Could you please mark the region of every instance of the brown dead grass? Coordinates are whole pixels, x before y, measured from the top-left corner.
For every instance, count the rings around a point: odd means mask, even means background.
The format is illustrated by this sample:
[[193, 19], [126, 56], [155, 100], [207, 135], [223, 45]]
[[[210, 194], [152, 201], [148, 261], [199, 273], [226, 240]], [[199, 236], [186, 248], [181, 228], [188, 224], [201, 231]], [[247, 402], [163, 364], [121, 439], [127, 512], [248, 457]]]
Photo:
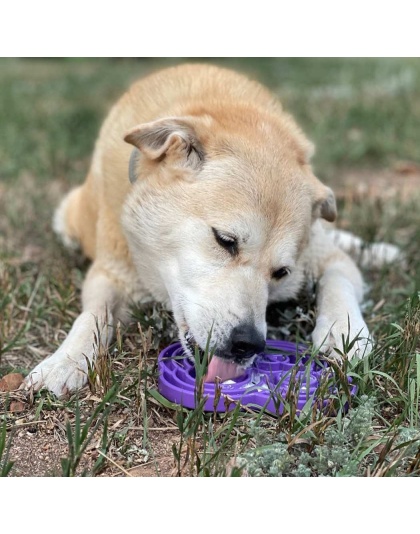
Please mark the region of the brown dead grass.
[[413, 162], [406, 161], [402, 161], [395, 164], [393, 168], [380, 170], [352, 170], [346, 171], [336, 177], [333, 185], [336, 196], [347, 201], [353, 201], [371, 199], [380, 199], [384, 201], [400, 198], [404, 203], [414, 196], [420, 194], [420, 165]]

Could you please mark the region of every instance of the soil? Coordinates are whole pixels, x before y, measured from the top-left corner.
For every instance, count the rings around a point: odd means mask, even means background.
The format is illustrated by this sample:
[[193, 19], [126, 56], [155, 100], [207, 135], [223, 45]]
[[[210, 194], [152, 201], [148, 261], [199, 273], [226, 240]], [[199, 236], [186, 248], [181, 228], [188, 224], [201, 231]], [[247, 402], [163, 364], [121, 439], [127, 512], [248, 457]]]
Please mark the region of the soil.
[[[24, 395], [20, 392], [11, 392], [8, 404], [8, 420], [13, 430], [7, 436], [12, 442], [9, 452], [8, 461], [14, 463], [9, 475], [15, 477], [62, 476], [61, 458], [69, 458], [69, 450], [66, 432], [66, 418], [73, 418], [68, 409], [61, 408], [42, 410], [35, 419], [37, 404], [30, 406], [30, 402], [25, 402]], [[149, 477], [172, 476], [176, 473], [172, 451], [172, 444], [177, 441], [179, 433], [172, 425], [167, 427], [152, 427], [147, 430], [147, 452], [143, 447], [143, 427], [125, 427], [124, 450], [116, 445], [115, 440], [109, 439], [110, 449], [107, 453], [103, 469], [96, 475], [109, 477], [120, 476]], [[100, 456], [101, 436], [99, 431], [91, 441], [85, 452], [75, 474], [81, 475], [85, 471], [90, 474], [93, 466]], [[109, 418], [109, 435], [119, 428], [122, 420], [119, 414]], [[16, 412], [12, 411], [13, 402], [20, 402], [25, 411]], [[90, 414], [87, 408], [84, 414], [82, 410], [82, 423]]]
[[[9, 476], [19, 477], [62, 476], [61, 459], [68, 457], [68, 447], [60, 432], [46, 424], [26, 425], [14, 435], [9, 458], [14, 464]], [[174, 476], [174, 463], [171, 448], [171, 444], [175, 437], [175, 432], [167, 431], [163, 432], [149, 431], [149, 437], [150, 445], [153, 450], [155, 458], [151, 458], [144, 462], [140, 462], [128, 468], [123, 466], [123, 462], [111, 459], [107, 461], [107, 466], [98, 476], [113, 477], [117, 476], [146, 477], [163, 477]], [[97, 443], [94, 443], [82, 458], [78, 471], [80, 475], [85, 470], [90, 471], [93, 465], [98, 458]]]

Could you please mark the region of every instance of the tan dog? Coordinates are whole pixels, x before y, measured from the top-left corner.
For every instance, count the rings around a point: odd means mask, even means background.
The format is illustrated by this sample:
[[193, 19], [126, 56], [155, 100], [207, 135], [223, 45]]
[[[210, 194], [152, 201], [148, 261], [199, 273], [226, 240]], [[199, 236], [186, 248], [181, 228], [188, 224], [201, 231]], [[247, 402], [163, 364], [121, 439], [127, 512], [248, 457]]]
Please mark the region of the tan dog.
[[[239, 74], [212, 66], [186, 65], [161, 71], [134, 84], [113, 108], [101, 129], [86, 182], [68, 194], [55, 214], [54, 226], [67, 245], [80, 244], [84, 252], [93, 262], [83, 286], [83, 309], [61, 347], [32, 371], [26, 381], [27, 387], [47, 388], [59, 396], [83, 386], [87, 380], [87, 362], [95, 358], [94, 333], [99, 327], [102, 344], [111, 342], [116, 321], [128, 321], [131, 302], [156, 299], [172, 309], [185, 350], [190, 353], [194, 344], [204, 349], [210, 330], [217, 355], [209, 370], [209, 380], [218, 374], [223, 380], [238, 372], [238, 366], [247, 366], [264, 347], [266, 332], [265, 311], [268, 302], [295, 297], [307, 277], [318, 280], [318, 312], [313, 342], [324, 351], [342, 348], [342, 336], [360, 337], [348, 356], [368, 354], [371, 349], [368, 330], [359, 308], [363, 287], [360, 272], [349, 256], [334, 244], [334, 235], [325, 231], [319, 219], [333, 221], [336, 217], [334, 194], [313, 175], [309, 162], [313, 149], [299, 128], [272, 94], [259, 84]], [[345, 248], [351, 244], [343, 233], [341, 240]]]

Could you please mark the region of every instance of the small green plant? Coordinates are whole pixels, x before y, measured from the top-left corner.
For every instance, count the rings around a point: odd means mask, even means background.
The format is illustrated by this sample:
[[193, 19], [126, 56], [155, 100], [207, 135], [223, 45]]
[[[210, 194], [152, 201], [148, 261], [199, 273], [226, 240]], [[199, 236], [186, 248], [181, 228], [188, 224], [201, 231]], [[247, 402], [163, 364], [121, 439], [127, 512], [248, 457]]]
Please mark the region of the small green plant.
[[0, 477], [7, 477], [10, 472], [12, 468], [14, 463], [9, 460], [9, 453], [12, 442], [12, 434], [10, 435], [8, 440], [6, 439], [7, 435], [7, 430], [6, 419], [4, 418], [1, 425], [0, 430]]
[[[102, 453], [92, 468], [91, 473], [93, 475], [97, 474], [103, 466], [104, 462], [104, 458], [103, 454], [106, 454], [107, 448], [110, 442], [108, 438], [108, 428], [107, 419], [112, 408], [112, 405], [116, 398], [118, 390], [115, 384], [108, 391], [101, 402], [97, 406], [92, 414], [82, 426], [79, 401], [76, 401], [74, 421], [74, 430], [68, 418], [66, 424], [66, 434], [68, 445], [68, 458], [61, 458], [62, 476], [68, 477], [72, 477], [76, 476], [79, 465], [84, 453], [94, 437], [96, 432], [103, 422], [101, 445], [101, 451]], [[89, 474], [87, 470], [83, 470], [81, 476], [86, 476]]]
[[138, 364], [138, 378], [136, 398], [137, 406], [137, 415], [138, 421], [143, 423], [143, 448], [148, 449], [148, 390], [149, 392], [148, 382], [150, 375], [147, 363], [147, 358], [153, 347], [153, 332], [152, 327], [149, 326], [146, 332], [144, 332], [140, 323], [138, 323], [138, 327], [141, 347], [139, 351]]

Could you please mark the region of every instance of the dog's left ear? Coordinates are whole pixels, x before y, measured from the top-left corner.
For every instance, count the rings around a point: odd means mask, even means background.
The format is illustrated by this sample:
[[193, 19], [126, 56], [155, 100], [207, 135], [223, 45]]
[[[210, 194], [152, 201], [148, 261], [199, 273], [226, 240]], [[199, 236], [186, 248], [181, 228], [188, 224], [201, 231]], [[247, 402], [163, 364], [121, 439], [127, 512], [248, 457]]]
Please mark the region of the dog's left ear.
[[337, 215], [337, 210], [335, 197], [333, 191], [328, 187], [324, 185], [317, 180], [315, 197], [313, 205], [313, 214], [314, 218], [320, 217], [330, 222], [335, 222]]
[[[196, 127], [199, 125], [200, 119], [193, 117], [176, 117], [172, 118], [167, 118], [143, 124], [137, 126], [127, 133], [124, 138], [125, 141], [135, 146], [147, 160], [157, 163], [164, 163], [168, 166], [179, 167], [192, 170], [197, 170], [201, 167], [204, 160], [204, 150], [202, 145], [198, 138]], [[136, 149], [132, 155], [130, 162], [130, 181], [132, 181], [134, 171], [139, 154]]]

